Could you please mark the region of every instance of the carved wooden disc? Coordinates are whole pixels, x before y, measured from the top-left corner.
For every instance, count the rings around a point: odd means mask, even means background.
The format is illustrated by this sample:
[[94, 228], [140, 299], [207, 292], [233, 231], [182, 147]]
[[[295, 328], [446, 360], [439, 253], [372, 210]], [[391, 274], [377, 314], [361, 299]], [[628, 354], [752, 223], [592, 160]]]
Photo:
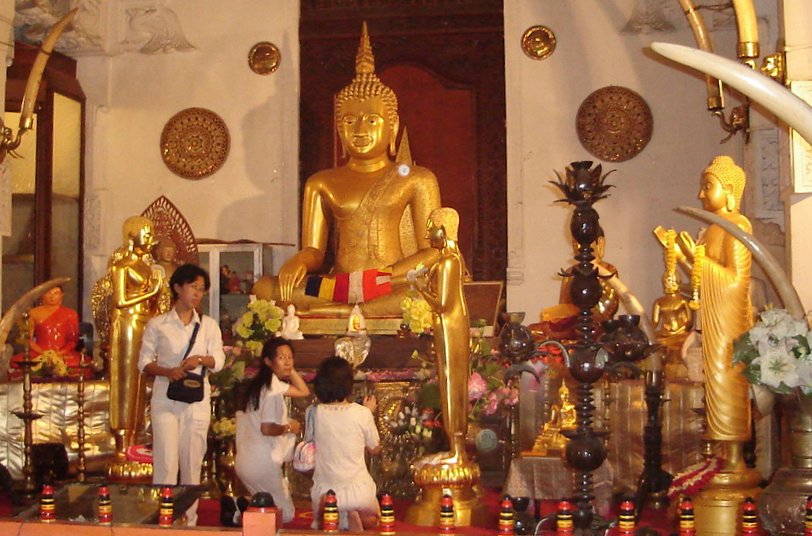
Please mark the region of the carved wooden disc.
[[230, 139], [227, 127], [222, 119], [212, 111], [201, 108], [188, 108], [177, 113], [166, 123], [161, 136], [161, 152], [164, 162], [171, 171], [186, 179], [198, 179], [211, 175], [221, 167], [227, 158], [230, 146]]
[[576, 128], [580, 142], [592, 155], [603, 160], [615, 162], [625, 161], [639, 154], [650, 140], [653, 128], [653, 120], [650, 108], [641, 96], [628, 88], [617, 86], [608, 86], [595, 91], [586, 98], [579, 108], [576, 118]]

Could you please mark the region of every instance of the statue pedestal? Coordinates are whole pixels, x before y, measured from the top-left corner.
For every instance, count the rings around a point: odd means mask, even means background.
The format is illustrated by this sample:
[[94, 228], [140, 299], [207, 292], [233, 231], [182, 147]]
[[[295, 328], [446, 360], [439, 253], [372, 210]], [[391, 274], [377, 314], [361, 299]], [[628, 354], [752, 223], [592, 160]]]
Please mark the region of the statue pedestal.
[[742, 504], [748, 496], [756, 500], [762, 489], [758, 487], [761, 477], [757, 470], [743, 467], [738, 470], [729, 470], [723, 469], [712, 478], [707, 487], [698, 494], [693, 501], [697, 534], [712, 536], [737, 536], [741, 516]]
[[422, 489], [414, 503], [409, 507], [406, 513], [405, 521], [412, 525], [440, 527], [440, 506], [443, 495], [451, 495], [454, 506], [455, 526], [461, 527], [484, 524], [488, 520], [487, 509], [482, 507], [481, 500], [482, 491], [477, 485], [480, 475], [479, 465], [469, 460], [465, 460], [449, 464], [438, 464], [424, 463], [413, 469], [415, 483]]
[[[426, 358], [431, 346], [431, 339], [416, 337], [398, 337], [383, 335], [372, 335], [370, 352], [366, 359], [361, 365], [361, 369], [394, 369], [421, 368], [421, 362], [413, 357], [413, 353], [416, 352]], [[329, 336], [320, 338], [309, 338], [291, 341], [296, 351], [296, 369], [315, 369], [326, 358], [335, 354], [334, 345], [337, 337]]]

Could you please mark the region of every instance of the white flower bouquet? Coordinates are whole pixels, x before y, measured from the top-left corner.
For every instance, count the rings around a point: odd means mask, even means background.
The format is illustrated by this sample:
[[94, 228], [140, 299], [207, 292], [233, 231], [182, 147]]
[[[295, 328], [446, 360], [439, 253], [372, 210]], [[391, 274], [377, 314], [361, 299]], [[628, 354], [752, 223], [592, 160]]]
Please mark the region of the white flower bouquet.
[[806, 320], [796, 320], [785, 310], [775, 309], [762, 312], [759, 321], [734, 343], [733, 363], [743, 363], [745, 367], [743, 373], [751, 384], [764, 386], [774, 393], [783, 394], [791, 394], [798, 389], [805, 395], [812, 395], [812, 333], [808, 328]]

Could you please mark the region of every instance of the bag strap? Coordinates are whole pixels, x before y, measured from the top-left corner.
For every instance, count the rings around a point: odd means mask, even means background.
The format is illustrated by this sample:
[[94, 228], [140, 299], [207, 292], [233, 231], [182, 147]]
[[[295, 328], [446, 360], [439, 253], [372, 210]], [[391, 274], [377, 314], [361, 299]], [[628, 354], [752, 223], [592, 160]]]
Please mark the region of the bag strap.
[[[195, 325], [187, 347], [185, 352], [181, 359], [181, 363], [187, 358], [191, 351], [196, 341], [196, 339], [200, 326], [201, 322], [200, 321], [195, 323]], [[205, 376], [207, 371], [206, 367], [203, 367], [203, 371], [202, 373], [205, 378]], [[201, 320], [202, 322], [202, 314], [201, 316]]]

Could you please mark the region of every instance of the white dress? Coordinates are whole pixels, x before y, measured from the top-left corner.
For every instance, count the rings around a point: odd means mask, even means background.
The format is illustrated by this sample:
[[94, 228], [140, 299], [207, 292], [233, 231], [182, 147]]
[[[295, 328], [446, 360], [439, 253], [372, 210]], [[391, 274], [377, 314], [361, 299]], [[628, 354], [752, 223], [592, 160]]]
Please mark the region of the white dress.
[[368, 408], [356, 403], [335, 404], [317, 404], [312, 413], [315, 417], [315, 442], [316, 446], [315, 465], [311, 495], [315, 526], [319, 520], [317, 513], [321, 511], [321, 505], [324, 494], [331, 489], [335, 492], [340, 516], [340, 529], [347, 529], [347, 512], [352, 511], [377, 514], [379, 510], [376, 494], [376, 484], [367, 470], [365, 458], [365, 448], [374, 449], [379, 445], [379, 436], [372, 414]]
[[289, 384], [280, 380], [277, 376], [273, 374], [270, 388], [264, 386], [260, 393], [258, 409], [237, 413], [236, 445], [237, 449], [235, 470], [238, 477], [252, 495], [258, 492], [267, 492], [271, 494], [275, 504], [282, 512], [282, 519], [285, 524], [294, 518], [295, 510], [288, 483], [282, 471], [282, 465], [291, 459], [296, 435], [290, 433], [274, 436], [263, 435], [260, 428], [262, 423], [288, 424], [288, 413], [283, 394], [289, 389]]

